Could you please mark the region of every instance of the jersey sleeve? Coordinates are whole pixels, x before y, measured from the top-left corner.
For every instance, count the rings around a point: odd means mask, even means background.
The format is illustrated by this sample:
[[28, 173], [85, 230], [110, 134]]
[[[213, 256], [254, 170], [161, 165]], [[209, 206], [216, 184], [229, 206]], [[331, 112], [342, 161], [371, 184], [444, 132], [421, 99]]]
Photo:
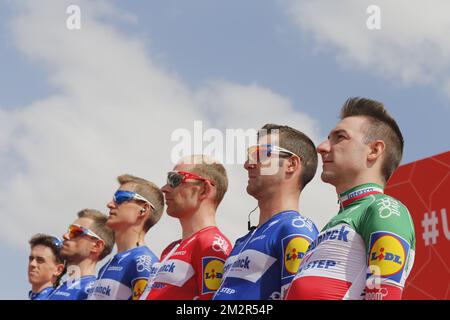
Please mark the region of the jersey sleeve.
[[360, 227], [366, 250], [367, 272], [365, 292], [365, 298], [368, 300], [378, 300], [401, 299], [403, 289], [407, 278], [411, 270], [413, 264], [415, 251], [415, 243], [414, 226], [410, 215], [406, 207], [401, 202], [387, 196], [382, 198], [377, 199], [373, 204], [369, 206], [362, 219]]
[[301, 262], [311, 242], [315, 239], [318, 234], [318, 230], [312, 221], [302, 216], [300, 216], [290, 221], [286, 221], [279, 229], [279, 231], [273, 239], [272, 243], [274, 255], [281, 271], [280, 288], [280, 298], [284, 299], [290, 284], [297, 272]]
[[148, 253], [142, 253], [135, 256], [133, 260], [134, 265], [129, 267], [132, 269], [131, 276], [131, 281], [130, 285], [131, 285], [132, 294], [131, 299], [134, 300], [139, 300], [147, 285], [148, 279], [150, 275], [152, 265], [159, 261], [156, 257]]
[[192, 265], [194, 269], [198, 291], [198, 300], [211, 300], [214, 294], [219, 287], [223, 278], [225, 261], [229, 255], [232, 247], [230, 242], [223, 235], [216, 233], [197, 240], [196, 247], [192, 255]]

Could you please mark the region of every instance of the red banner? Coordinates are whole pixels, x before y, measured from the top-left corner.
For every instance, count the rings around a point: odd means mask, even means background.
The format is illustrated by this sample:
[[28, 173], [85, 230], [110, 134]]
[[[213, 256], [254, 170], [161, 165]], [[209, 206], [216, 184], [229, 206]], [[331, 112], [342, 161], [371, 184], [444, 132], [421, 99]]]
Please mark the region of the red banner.
[[415, 262], [411, 273], [406, 282], [403, 299], [450, 299], [450, 162], [450, 151], [445, 153], [404, 165], [398, 168], [385, 189], [385, 193], [399, 199], [409, 210], [415, 224], [416, 249]]

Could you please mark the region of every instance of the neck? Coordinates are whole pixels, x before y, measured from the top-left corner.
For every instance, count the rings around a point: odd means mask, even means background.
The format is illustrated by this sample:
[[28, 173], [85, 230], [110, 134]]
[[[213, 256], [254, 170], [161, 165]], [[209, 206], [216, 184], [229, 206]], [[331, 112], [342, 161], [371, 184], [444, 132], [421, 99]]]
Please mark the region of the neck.
[[145, 232], [141, 230], [140, 226], [134, 226], [123, 231], [115, 231], [115, 240], [117, 245], [118, 253], [120, 253], [133, 248], [137, 247], [137, 242], [140, 245], [144, 245]]
[[[96, 266], [97, 262], [89, 258], [87, 258], [77, 263], [68, 262], [68, 272], [70, 272], [70, 267], [74, 267], [80, 270], [78, 275], [75, 271], [74, 275], [81, 276], [95, 275], [96, 273]], [[69, 278], [72, 274], [68, 274]]]
[[367, 183], [355, 187], [350, 189], [345, 192], [338, 195], [340, 205], [342, 209], [348, 206], [352, 203], [358, 200], [366, 197], [370, 195], [378, 194], [382, 194], [384, 192], [382, 186], [377, 184], [371, 183]]
[[211, 226], [216, 226], [215, 215], [216, 210], [212, 208], [200, 207], [199, 209], [187, 217], [180, 218], [180, 222], [182, 229], [182, 240], [187, 239], [195, 233], [204, 228]]
[[46, 288], [54, 286], [52, 285], [54, 284], [50, 281], [47, 282], [42, 284], [32, 284], [32, 291], [33, 293], [37, 293], [40, 292]]
[[258, 204], [260, 212], [259, 221], [259, 226], [263, 224], [271, 218], [277, 214], [281, 212], [290, 210], [297, 211], [299, 210], [299, 205], [300, 191], [286, 191], [290, 189], [278, 188], [279, 191], [268, 195], [265, 195], [258, 200]]
[[368, 174], [366, 175], [358, 176], [351, 180], [348, 180], [338, 185], [335, 185], [336, 190], [338, 195], [343, 193], [353, 188], [363, 184], [372, 183], [382, 186], [384, 188], [385, 183], [381, 176], [375, 176]]

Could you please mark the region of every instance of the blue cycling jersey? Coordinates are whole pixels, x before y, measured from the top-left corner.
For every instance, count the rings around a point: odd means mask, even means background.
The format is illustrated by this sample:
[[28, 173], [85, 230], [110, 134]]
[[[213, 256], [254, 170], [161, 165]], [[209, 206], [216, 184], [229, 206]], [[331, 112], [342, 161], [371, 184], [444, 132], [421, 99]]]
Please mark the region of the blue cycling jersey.
[[296, 211], [284, 211], [274, 216], [255, 230], [238, 239], [230, 255], [225, 264], [222, 284], [214, 296], [214, 300], [258, 300], [279, 299], [283, 297], [296, 273], [303, 257], [311, 242], [316, 238], [318, 231], [313, 222]]
[[97, 277], [93, 275], [84, 276], [73, 280], [70, 279], [66, 281], [58, 287], [48, 296], [48, 300], [86, 300], [89, 294], [92, 290]]
[[30, 290], [28, 295], [30, 300], [47, 300], [48, 296], [54, 291], [54, 287], [52, 286], [44, 289], [39, 292], [35, 293]]
[[159, 262], [155, 254], [146, 246], [140, 246], [117, 254], [104, 266], [100, 269], [98, 278], [88, 299], [93, 300], [137, 300], [145, 289], [153, 264]]

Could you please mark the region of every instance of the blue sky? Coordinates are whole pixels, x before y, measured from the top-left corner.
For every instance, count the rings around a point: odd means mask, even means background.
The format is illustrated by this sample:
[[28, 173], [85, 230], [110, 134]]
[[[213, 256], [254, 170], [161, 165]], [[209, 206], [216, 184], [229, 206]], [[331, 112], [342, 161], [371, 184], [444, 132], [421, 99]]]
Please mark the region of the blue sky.
[[[406, 141], [403, 164], [450, 150], [448, 121], [450, 117], [450, 49], [445, 40], [449, 27], [440, 13], [450, 11], [449, 4], [441, 0], [423, 9], [418, 1], [392, 3], [378, 0], [382, 16], [382, 30], [369, 32], [365, 26], [367, 1], [344, 0], [339, 7], [332, 1], [238, 1], [49, 1], [26, 1], [0, 1], [0, 56], [2, 62], [0, 76], [0, 163], [6, 170], [0, 174], [0, 210], [4, 224], [0, 247], [9, 264], [2, 268], [0, 299], [24, 298], [27, 291], [26, 270], [27, 240], [36, 232], [60, 233], [80, 209], [91, 206], [107, 211], [104, 205], [116, 186], [114, 178], [125, 171], [143, 176], [162, 184], [165, 172], [172, 166], [167, 159], [170, 152], [170, 132], [179, 127], [192, 128], [194, 120], [202, 120], [210, 126], [222, 128], [257, 127], [270, 121], [290, 124], [310, 134], [317, 144], [337, 121], [339, 108], [348, 96], [364, 96], [382, 101], [400, 125]], [[253, 203], [251, 199], [241, 199], [244, 174], [239, 166], [230, 166], [230, 195], [225, 200], [223, 212], [234, 212], [232, 216], [222, 215], [219, 220], [232, 241], [245, 232], [246, 215]], [[335, 199], [332, 190], [316, 179], [303, 207], [320, 226], [334, 214]], [[167, 242], [179, 236], [176, 222], [164, 217], [160, 227], [147, 239], [158, 255]], [[69, 3], [79, 3], [82, 15], [82, 31], [65, 31], [65, 9]], [[419, 25], [413, 23], [418, 8], [428, 12]], [[235, 217], [242, 220], [242, 229], [235, 230], [230, 222]], [[328, 196], [324, 204], [315, 205], [320, 194]], [[142, 152], [144, 143], [153, 146]]]

